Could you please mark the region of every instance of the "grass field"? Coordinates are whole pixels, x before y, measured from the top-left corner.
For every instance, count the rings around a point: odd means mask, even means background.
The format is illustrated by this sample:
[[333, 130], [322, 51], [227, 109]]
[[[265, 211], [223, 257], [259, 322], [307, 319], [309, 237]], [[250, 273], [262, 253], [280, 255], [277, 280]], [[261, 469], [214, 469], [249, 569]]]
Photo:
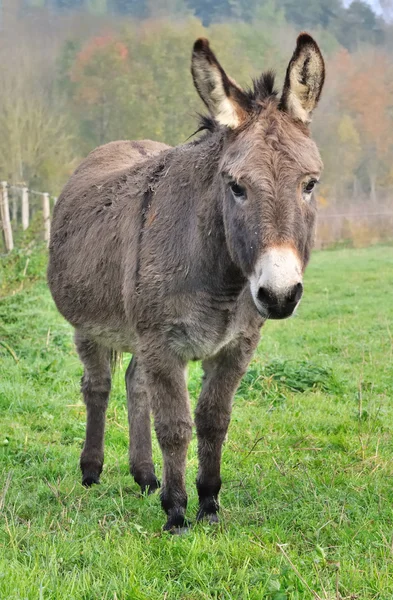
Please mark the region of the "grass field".
[[[260, 347], [236, 396], [228, 440], [224, 448], [221, 523], [217, 528], [199, 524], [182, 537], [161, 532], [164, 519], [157, 494], [142, 498], [127, 469], [127, 420], [123, 379], [126, 362], [116, 375], [108, 415], [105, 464], [101, 485], [88, 490], [81, 487], [78, 460], [84, 433], [84, 409], [78, 389], [82, 370], [73, 347], [71, 329], [57, 313], [44, 282], [45, 258], [43, 252], [21, 253], [3, 261], [0, 282], [3, 298], [0, 304], [0, 600], [42, 599], [141, 600], [264, 599], [275, 600], [326, 599], [393, 600], [393, 246], [354, 250], [315, 252], [306, 276], [304, 299], [296, 317], [284, 322], [267, 322]], [[195, 520], [197, 497], [194, 483], [197, 467], [195, 438], [188, 453], [189, 516]], [[194, 404], [199, 389], [200, 365], [190, 366], [189, 390]], [[155, 441], [154, 456], [160, 473], [162, 460]]]

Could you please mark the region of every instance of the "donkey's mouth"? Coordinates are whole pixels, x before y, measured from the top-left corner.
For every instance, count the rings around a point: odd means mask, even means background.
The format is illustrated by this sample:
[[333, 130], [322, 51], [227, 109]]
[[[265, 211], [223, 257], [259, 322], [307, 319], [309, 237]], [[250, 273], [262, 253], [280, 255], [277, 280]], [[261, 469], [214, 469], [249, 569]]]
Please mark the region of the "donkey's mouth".
[[278, 320], [282, 320], [291, 317], [295, 313], [296, 309], [299, 304], [299, 301], [295, 302], [287, 303], [283, 305], [279, 304], [271, 305], [267, 306], [259, 302], [254, 300], [257, 309], [260, 315], [265, 319]]
[[284, 306], [277, 305], [276, 307], [269, 307], [268, 314], [268, 319], [278, 320], [285, 319], [290, 317], [294, 314], [299, 302], [288, 303]]

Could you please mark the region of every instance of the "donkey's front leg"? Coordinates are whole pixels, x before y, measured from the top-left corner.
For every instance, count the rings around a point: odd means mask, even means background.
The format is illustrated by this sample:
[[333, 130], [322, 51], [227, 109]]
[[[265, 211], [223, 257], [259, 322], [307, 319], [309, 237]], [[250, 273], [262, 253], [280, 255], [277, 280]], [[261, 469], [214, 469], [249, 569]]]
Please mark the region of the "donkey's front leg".
[[220, 468], [222, 447], [227, 431], [230, 420], [232, 399], [242, 377], [245, 372], [259, 339], [259, 330], [254, 336], [243, 338], [234, 345], [223, 349], [214, 357], [203, 362], [204, 375], [202, 389], [195, 413], [195, 418], [198, 440], [199, 469], [196, 483], [199, 499], [199, 508], [196, 520], [206, 518], [210, 523], [219, 522], [217, 513], [219, 509], [218, 496], [221, 486]]
[[152, 357], [145, 364], [145, 375], [150, 397], [157, 437], [163, 456], [163, 473], [161, 495], [162, 506], [167, 515], [167, 521], [164, 527], [165, 530], [171, 530], [180, 529], [187, 526], [185, 515], [187, 503], [187, 495], [185, 485], [185, 471], [187, 450], [192, 434], [192, 421], [185, 379], [185, 363], [167, 355], [163, 356], [162, 348], [161, 355]]

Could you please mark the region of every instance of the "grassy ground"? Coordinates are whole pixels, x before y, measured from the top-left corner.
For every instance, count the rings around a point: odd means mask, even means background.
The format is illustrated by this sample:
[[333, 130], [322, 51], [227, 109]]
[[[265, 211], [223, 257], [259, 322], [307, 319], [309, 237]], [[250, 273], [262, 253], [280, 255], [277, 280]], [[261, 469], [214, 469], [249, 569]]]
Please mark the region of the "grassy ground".
[[[101, 485], [86, 491], [80, 484], [78, 459], [84, 434], [84, 410], [79, 393], [81, 367], [74, 352], [71, 329], [56, 312], [43, 279], [43, 253], [16, 256], [3, 262], [0, 284], [4, 297], [0, 304], [0, 599], [5, 600], [36, 599], [147, 600], [258, 599], [282, 600], [351, 598], [389, 600], [393, 599], [393, 349], [393, 247], [378, 247], [362, 250], [340, 250], [315, 253], [305, 281], [306, 293], [297, 317], [285, 322], [269, 322], [264, 329], [262, 342], [236, 397], [229, 437], [224, 449], [221, 526], [213, 528], [199, 524], [182, 538], [160, 532], [164, 519], [157, 494], [144, 499], [127, 471], [127, 425], [122, 368], [115, 377], [106, 433], [106, 462]], [[195, 439], [188, 454], [189, 517], [195, 517], [197, 500], [194, 483], [197, 467]], [[191, 365], [189, 388], [194, 403], [199, 389], [200, 366]], [[162, 460], [155, 441], [154, 454], [159, 473]]]

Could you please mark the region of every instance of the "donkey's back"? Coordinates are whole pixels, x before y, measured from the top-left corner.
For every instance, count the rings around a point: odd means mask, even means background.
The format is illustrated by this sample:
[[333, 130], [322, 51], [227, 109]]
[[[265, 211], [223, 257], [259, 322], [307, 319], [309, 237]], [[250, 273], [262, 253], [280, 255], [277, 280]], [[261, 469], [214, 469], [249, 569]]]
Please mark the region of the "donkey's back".
[[[124, 238], [121, 234], [124, 217], [128, 212], [126, 239], [130, 241], [127, 251], [132, 253], [133, 242], [137, 239], [141, 208], [141, 201], [138, 191], [138, 168], [155, 155], [170, 147], [164, 144], [148, 140], [138, 141], [115, 141], [99, 147], [92, 151], [76, 170], [67, 183], [56, 204], [53, 217], [48, 280], [53, 297], [60, 312], [74, 327], [96, 331], [98, 336], [105, 342], [105, 331], [109, 330], [116, 337], [116, 330], [121, 331], [124, 314], [122, 295], [124, 268]], [[107, 340], [109, 345], [121, 346], [121, 340]], [[141, 178], [144, 186], [145, 174]]]
[[68, 185], [80, 178], [84, 185], [87, 187], [94, 184], [104, 176], [110, 177], [130, 168], [139, 162], [145, 160], [150, 156], [170, 147], [162, 143], [149, 140], [142, 140], [140, 141], [116, 141], [108, 143], [97, 148], [92, 151], [76, 170], [69, 181]]

